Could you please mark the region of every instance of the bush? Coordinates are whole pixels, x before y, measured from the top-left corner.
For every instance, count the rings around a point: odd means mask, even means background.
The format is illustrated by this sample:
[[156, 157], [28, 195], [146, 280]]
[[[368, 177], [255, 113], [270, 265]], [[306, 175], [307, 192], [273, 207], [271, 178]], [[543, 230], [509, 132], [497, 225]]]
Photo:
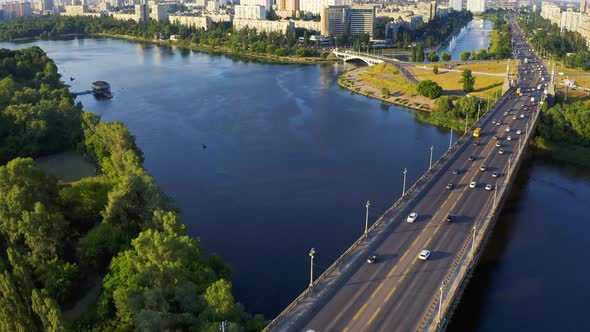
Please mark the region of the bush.
[[440, 97], [442, 94], [442, 87], [441, 87], [435, 82], [431, 80], [425, 80], [419, 82], [416, 88], [417, 93], [428, 98], [433, 99]]
[[440, 112], [447, 113], [453, 110], [454, 106], [452, 102], [452, 98], [449, 96], [442, 96], [435, 102], [436, 106]]
[[450, 61], [451, 59], [451, 55], [449, 53], [445, 52], [441, 54], [441, 60], [444, 61]]
[[280, 47], [282, 48], [277, 48], [274, 52], [275, 55], [280, 56], [288, 56], [290, 54], [290, 50], [287, 48], [286, 48]]

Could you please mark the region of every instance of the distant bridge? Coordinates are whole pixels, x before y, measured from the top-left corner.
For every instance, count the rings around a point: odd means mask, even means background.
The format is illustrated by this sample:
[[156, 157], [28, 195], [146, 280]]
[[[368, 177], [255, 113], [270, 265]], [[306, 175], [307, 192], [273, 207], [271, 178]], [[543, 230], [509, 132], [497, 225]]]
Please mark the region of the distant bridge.
[[359, 52], [349, 50], [339, 51], [337, 48], [332, 50], [332, 53], [345, 62], [353, 60], [360, 60], [364, 62], [369, 66], [373, 66], [385, 62], [382, 60], [375, 56], [373, 56]]

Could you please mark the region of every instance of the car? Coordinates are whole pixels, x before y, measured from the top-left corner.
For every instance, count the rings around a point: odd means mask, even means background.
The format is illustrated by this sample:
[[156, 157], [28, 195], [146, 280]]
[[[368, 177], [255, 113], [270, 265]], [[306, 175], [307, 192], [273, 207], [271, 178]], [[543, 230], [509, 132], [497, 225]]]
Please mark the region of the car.
[[504, 150], [503, 149], [499, 149], [498, 153], [502, 155], [504, 154]]
[[477, 141], [474, 141], [473, 145], [475, 146], [479, 146], [481, 144]]
[[450, 214], [449, 213], [445, 219], [445, 221], [450, 223], [454, 221], [455, 220], [455, 216]]
[[449, 190], [454, 188], [454, 185], [451, 183], [449, 183], [446, 185], [446, 189]]
[[508, 114], [508, 112], [506, 110], [504, 113], [504, 116], [507, 116]]
[[519, 135], [523, 134], [522, 133], [522, 131], [521, 130], [517, 130], [516, 134], [517, 133]]
[[469, 162], [470, 161], [474, 161], [475, 159], [475, 157], [471, 155], [468, 157]]
[[511, 118], [514, 120], [518, 119], [517, 118], [517, 116], [515, 115]]
[[501, 147], [501, 143], [500, 142], [496, 142], [495, 146], [497, 147]]
[[499, 177], [499, 173], [497, 172], [492, 172], [492, 177], [494, 178], [498, 178]]
[[506, 127], [505, 131], [508, 132], [510, 132], [510, 127]]
[[451, 172], [455, 175], [456, 175], [460, 173], [460, 169], [455, 169]]
[[472, 181], [471, 183], [470, 181], [469, 187], [472, 188], [472, 189], [477, 187], [477, 183], [476, 181]]
[[367, 260], [367, 263], [372, 264], [376, 262], [378, 258], [379, 257], [375, 254], [371, 255]]
[[493, 190], [494, 186], [492, 184], [488, 184], [485, 186], [485, 190], [488, 191], [489, 191]]
[[420, 253], [418, 257], [419, 260], [428, 260], [429, 256], [430, 258], [431, 252], [429, 250], [425, 249], [423, 249]]
[[522, 112], [520, 115], [520, 118], [524, 118], [524, 114]]
[[496, 124], [497, 121], [496, 120], [492, 120], [492, 124]]
[[499, 140], [499, 137], [497, 136], [493, 136], [494, 141], [495, 140]]
[[498, 126], [499, 126], [503, 123], [501, 121], [497, 121], [496, 124]]
[[416, 212], [412, 212], [407, 218], [407, 222], [409, 223], [413, 223], [417, 219], [418, 215]]
[[486, 167], [487, 166], [483, 165], [480, 167], [480, 171], [485, 172], [486, 171]]
[[507, 136], [506, 140], [507, 139], [509, 141], [513, 140], [512, 139], [512, 137], [511, 136]]

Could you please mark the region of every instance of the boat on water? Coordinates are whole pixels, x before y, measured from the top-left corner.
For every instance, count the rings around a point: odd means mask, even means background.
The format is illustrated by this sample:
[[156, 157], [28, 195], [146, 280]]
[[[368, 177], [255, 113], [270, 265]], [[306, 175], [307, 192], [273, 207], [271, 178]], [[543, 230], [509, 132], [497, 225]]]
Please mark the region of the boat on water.
[[92, 83], [92, 92], [95, 97], [100, 98], [112, 98], [111, 88], [109, 83], [104, 81], [97, 81]]

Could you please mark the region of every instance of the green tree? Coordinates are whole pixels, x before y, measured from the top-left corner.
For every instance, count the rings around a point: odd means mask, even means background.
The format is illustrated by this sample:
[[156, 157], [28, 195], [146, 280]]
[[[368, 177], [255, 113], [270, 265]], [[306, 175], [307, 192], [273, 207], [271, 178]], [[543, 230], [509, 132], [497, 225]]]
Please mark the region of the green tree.
[[451, 59], [451, 55], [447, 52], [443, 52], [441, 55], [441, 60], [447, 62], [445, 61], [450, 61]]
[[442, 96], [436, 100], [435, 104], [440, 112], [447, 113], [451, 112], [454, 107], [451, 96]]
[[389, 98], [390, 94], [390, 90], [388, 88], [384, 87], [381, 90], [382, 97], [385, 98]]
[[434, 65], [433, 70], [433, 72], [435, 75], [439, 73], [439, 70], [438, 65]]
[[463, 61], [468, 61], [470, 59], [471, 55], [471, 53], [466, 51], [460, 54], [460, 60]]
[[62, 321], [61, 311], [58, 305], [49, 295], [44, 289], [40, 291], [38, 289], [34, 289], [32, 293], [32, 309], [38, 316], [42, 322], [43, 330], [49, 332], [59, 332], [66, 331]]
[[472, 74], [471, 70], [469, 69], [464, 69], [462, 73], [462, 77], [459, 82], [463, 84], [463, 91], [468, 93], [474, 91], [475, 78]]
[[431, 80], [425, 80], [419, 82], [416, 88], [416, 90], [420, 95], [433, 99], [438, 98], [442, 93], [442, 87], [441, 87], [435, 82]]
[[438, 62], [439, 60], [439, 56], [434, 52], [428, 54], [428, 58], [430, 62]]
[[204, 296], [207, 303], [212, 309], [215, 314], [216, 320], [221, 320], [231, 318], [234, 313], [235, 315], [235, 302], [231, 290], [231, 283], [223, 279], [219, 279], [210, 285], [206, 290]]

